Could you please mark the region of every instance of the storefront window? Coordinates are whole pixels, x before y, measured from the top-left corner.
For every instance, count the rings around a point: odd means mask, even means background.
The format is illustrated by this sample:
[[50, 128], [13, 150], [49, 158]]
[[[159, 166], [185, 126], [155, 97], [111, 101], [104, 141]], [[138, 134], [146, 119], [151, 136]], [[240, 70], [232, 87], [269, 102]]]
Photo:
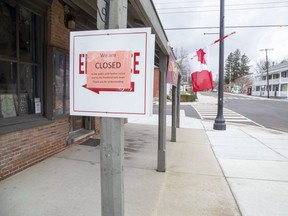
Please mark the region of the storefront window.
[[20, 58], [23, 60], [29, 60], [34, 61], [36, 57], [36, 45], [39, 39], [39, 35], [37, 35], [38, 31], [33, 31], [38, 24], [37, 22], [38, 20], [36, 15], [23, 8], [20, 8], [19, 25], [19, 38]]
[[37, 88], [38, 78], [37, 68], [35, 66], [25, 65], [20, 65], [20, 98], [19, 103], [20, 105], [19, 110], [20, 114], [32, 114], [36, 113], [35, 110], [35, 103], [34, 105], [35, 100], [33, 99], [40, 97], [39, 92]]
[[1, 1], [0, 2], [0, 51], [0, 55], [2, 55], [12, 57], [16, 57], [16, 8], [9, 5]]
[[68, 54], [65, 53], [60, 51], [55, 51], [54, 58], [54, 70], [55, 74], [54, 81], [54, 105], [53, 112], [54, 116], [64, 115], [65, 114], [69, 114], [69, 58]]
[[[40, 94], [40, 51], [40, 44], [41, 37], [40, 24], [41, 18], [27, 9], [15, 4], [7, 4], [9, 3], [0, 0], [0, 81], [0, 118], [8, 118], [41, 113], [41, 107], [39, 110], [39, 102], [41, 105]], [[38, 109], [35, 109], [36, 103], [37, 102]]]

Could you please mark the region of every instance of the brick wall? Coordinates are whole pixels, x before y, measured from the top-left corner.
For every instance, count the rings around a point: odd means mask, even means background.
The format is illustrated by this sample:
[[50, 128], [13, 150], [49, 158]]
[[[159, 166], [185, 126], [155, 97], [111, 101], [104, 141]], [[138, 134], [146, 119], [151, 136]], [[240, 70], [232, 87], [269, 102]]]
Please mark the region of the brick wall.
[[[47, 125], [33, 128], [16, 132], [8, 133], [0, 136], [0, 180], [18, 172], [56, 153], [63, 150], [67, 147], [67, 139], [70, 127], [69, 118], [67, 117], [66, 119], [56, 120], [52, 123]], [[64, 24], [64, 6], [57, 0], [53, 0], [52, 5], [48, 12], [48, 45], [54, 46], [68, 50], [69, 48], [69, 31]]]
[[68, 50], [69, 48], [70, 30], [65, 27], [64, 22], [64, 6], [58, 1], [60, 0], [53, 0], [53, 2], [48, 14], [48, 30], [50, 33], [48, 36], [48, 41], [49, 45], [54, 46]]
[[66, 143], [69, 131], [69, 122], [65, 119], [57, 120], [50, 124], [26, 130], [5, 134], [0, 136], [0, 180], [7, 177], [28, 167], [58, 152], [66, 148], [67, 144]]
[[[47, 125], [37, 127], [16, 132], [4, 134], [0, 136], [0, 180], [1, 180], [18, 172], [67, 148], [67, 139], [71, 125], [68, 117], [66, 118], [58, 119]], [[70, 31], [64, 26], [64, 6], [57, 0], [53, 0], [52, 5], [48, 12], [48, 45], [53, 46], [67, 50], [69, 50], [69, 35]], [[96, 118], [95, 125], [96, 130], [99, 134], [99, 118]], [[86, 137], [83, 141], [91, 137]]]

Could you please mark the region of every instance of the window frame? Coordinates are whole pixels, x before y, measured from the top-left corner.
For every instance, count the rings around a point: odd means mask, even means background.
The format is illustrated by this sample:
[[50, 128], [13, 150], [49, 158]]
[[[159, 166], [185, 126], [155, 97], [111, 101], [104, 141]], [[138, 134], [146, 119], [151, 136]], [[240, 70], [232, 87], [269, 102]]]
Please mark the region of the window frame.
[[47, 95], [47, 104], [48, 102], [47, 111], [47, 118], [52, 120], [53, 119], [65, 118], [70, 115], [69, 108], [66, 107], [66, 99], [70, 97], [68, 89], [68, 94], [63, 94], [62, 102], [63, 106], [63, 113], [58, 115], [55, 115], [54, 111], [55, 103], [55, 96], [56, 98], [55, 91], [55, 78], [56, 74], [55, 67], [55, 58], [56, 52], [62, 53], [65, 57], [64, 67], [65, 75], [63, 79], [64, 83], [63, 90], [66, 90], [67, 84], [69, 89], [69, 79], [70, 78], [66, 79], [68, 72], [68, 76], [70, 76], [69, 71], [69, 64], [67, 66], [67, 60], [68, 62], [70, 61], [69, 56], [69, 51], [62, 48], [57, 47], [53, 46], [49, 46], [48, 49], [48, 56], [49, 56], [48, 60], [49, 64], [47, 66], [51, 76], [47, 77], [47, 88], [48, 86]]
[[[8, 56], [0, 55], [0, 60], [7, 62], [13, 62], [17, 64], [17, 81], [18, 83], [17, 92], [18, 96], [20, 92], [19, 84], [20, 76], [20, 65], [27, 65], [33, 67], [37, 67], [38, 79], [36, 88], [38, 88], [38, 93], [37, 97], [39, 97], [41, 102], [41, 113], [36, 113], [7, 118], [0, 118], [0, 134], [7, 133], [28, 128], [34, 127], [52, 122], [45, 118], [45, 116], [47, 113], [47, 104], [45, 100], [46, 96], [44, 93], [46, 92], [46, 86], [43, 81], [47, 76], [45, 68], [46, 63], [42, 60], [45, 59], [45, 47], [44, 45], [47, 40], [47, 8], [48, 5], [43, 6], [40, 11], [40, 7], [28, 7], [29, 1], [24, 1], [15, 3], [16, 17], [16, 57], [12, 57]], [[38, 23], [40, 28], [36, 27], [31, 34], [37, 34], [38, 40], [35, 45], [35, 51], [38, 53], [33, 61], [20, 59], [19, 34], [20, 33], [19, 24], [20, 8], [23, 8], [34, 14], [38, 19]]]
[[[52, 50], [51, 48], [53, 58], [52, 59], [53, 63], [52, 72], [52, 87], [53, 91], [52, 96], [52, 119], [65, 117], [69, 116], [70, 111], [69, 113], [70, 106], [68, 106], [68, 113], [67, 110], [67, 98], [69, 99], [70, 90], [69, 86], [69, 77], [67, 81], [67, 74], [68, 72], [68, 77], [70, 76], [69, 71], [69, 51], [61, 48], [56, 47], [52, 47]], [[56, 54], [57, 52], [63, 54], [64, 58], [64, 64], [63, 62], [64, 68], [64, 73], [63, 82], [64, 80], [63, 89], [64, 91], [62, 96], [63, 112], [62, 114], [55, 114], [54, 110], [56, 97], [56, 72], [55, 68]], [[67, 62], [67, 58], [68, 60], [68, 65]], [[67, 84], [68, 86], [68, 91], [67, 88]]]

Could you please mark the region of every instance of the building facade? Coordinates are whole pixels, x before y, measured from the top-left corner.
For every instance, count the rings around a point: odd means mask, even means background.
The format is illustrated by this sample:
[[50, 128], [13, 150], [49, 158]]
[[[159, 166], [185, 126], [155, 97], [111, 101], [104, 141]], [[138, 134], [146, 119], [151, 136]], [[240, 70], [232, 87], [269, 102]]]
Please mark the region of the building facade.
[[[288, 84], [288, 62], [283, 62], [281, 63], [268, 68], [268, 76], [266, 71], [261, 71], [261, 74], [255, 76], [254, 81], [252, 88], [252, 95], [256, 96], [260, 96], [267, 97], [268, 95], [268, 89], [269, 91], [269, 96], [273, 97], [282, 98], [288, 98], [288, 88], [287, 90]], [[268, 77], [268, 81], [267, 82], [267, 77]]]
[[[0, 180], [20, 171], [50, 156], [99, 133], [99, 118], [80, 116], [69, 116], [69, 36], [71, 31], [92, 30], [102, 29], [106, 27], [103, 21], [105, 17], [104, 8], [107, 1], [101, 0], [74, 0], [0, 0]], [[167, 39], [152, 1], [142, 0], [128, 0], [127, 28], [144, 27], [152, 27], [152, 32], [156, 35], [155, 54], [155, 63], [158, 79], [160, 73], [166, 72], [166, 62], [171, 51]], [[159, 89], [160, 80], [155, 82], [155, 88]], [[164, 63], [159, 65], [159, 61]]]
[[[81, 132], [83, 140], [96, 132], [95, 119], [84, 117], [69, 116], [69, 35], [71, 30], [83, 30], [96, 29], [96, 12], [87, 12], [88, 5], [80, 5], [58, 0], [43, 0], [35, 1], [25, 0], [21, 1], [7, 0], [0, 0], [0, 7], [0, 169], [0, 179], [4, 178], [36, 163], [66, 148], [72, 143], [78, 141], [80, 137], [74, 134]], [[75, 18], [73, 13], [77, 13], [77, 20]]]

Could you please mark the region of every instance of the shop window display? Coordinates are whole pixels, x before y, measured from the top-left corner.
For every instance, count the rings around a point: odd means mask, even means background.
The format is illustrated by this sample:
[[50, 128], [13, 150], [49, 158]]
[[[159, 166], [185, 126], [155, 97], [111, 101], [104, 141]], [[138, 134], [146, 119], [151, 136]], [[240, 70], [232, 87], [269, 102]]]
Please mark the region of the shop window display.
[[9, 118], [35, 114], [39, 113], [39, 109], [35, 110], [35, 101], [37, 101], [39, 106], [40, 96], [40, 78], [41, 74], [40, 65], [40, 49], [41, 31], [39, 31], [40, 27], [41, 17], [28, 10], [20, 5], [9, 3], [11, 1], [0, 1], [0, 84], [0, 118]]

